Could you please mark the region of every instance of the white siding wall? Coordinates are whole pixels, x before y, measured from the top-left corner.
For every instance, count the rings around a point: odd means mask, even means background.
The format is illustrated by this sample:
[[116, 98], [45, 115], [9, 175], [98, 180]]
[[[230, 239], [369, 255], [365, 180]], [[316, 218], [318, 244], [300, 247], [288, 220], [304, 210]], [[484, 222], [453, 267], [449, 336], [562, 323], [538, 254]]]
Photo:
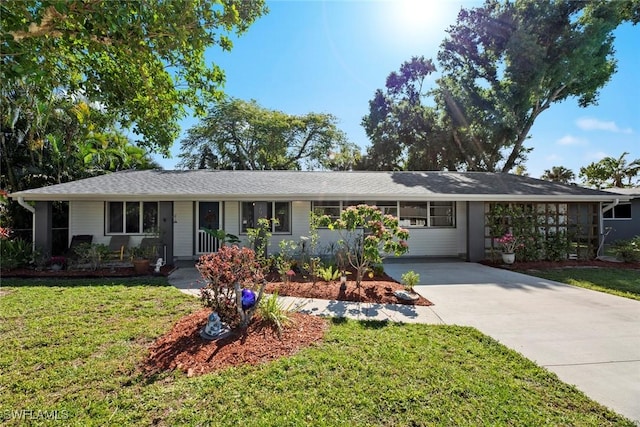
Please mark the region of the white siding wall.
[[111, 237], [105, 236], [104, 229], [104, 202], [100, 201], [69, 201], [69, 244], [73, 235], [88, 234], [93, 236], [93, 243], [97, 243], [108, 244]]
[[231, 201], [229, 202], [224, 202], [224, 212], [223, 216], [224, 224], [221, 225], [221, 228], [226, 232], [240, 237], [240, 203], [236, 201]]
[[409, 228], [410, 237], [408, 241], [409, 247], [409, 251], [405, 256], [458, 256], [458, 250], [457, 228], [435, 228], [431, 229]]
[[191, 257], [193, 254], [194, 230], [193, 221], [193, 201], [178, 201], [174, 203], [174, 214], [176, 223], [174, 223], [174, 257]]
[[[465, 202], [456, 202], [456, 228], [435, 228], [431, 229], [409, 228], [410, 235], [408, 256], [455, 256], [466, 253], [467, 212]], [[111, 237], [104, 235], [104, 201], [71, 201], [69, 205], [70, 230], [69, 236], [80, 234], [93, 234], [93, 242], [108, 244]], [[194, 227], [193, 201], [179, 201], [174, 203], [175, 222], [174, 227], [174, 257], [193, 257]], [[308, 215], [312, 204], [306, 201], [294, 201], [291, 206], [292, 210], [292, 234], [273, 234], [269, 253], [279, 252], [279, 241], [286, 240], [300, 241], [300, 237], [309, 235]], [[224, 203], [224, 223], [220, 225], [226, 232], [240, 236], [243, 244], [247, 244], [246, 235], [240, 235], [239, 226], [239, 203], [234, 201]], [[320, 228], [318, 252], [325, 253], [329, 248], [331, 243], [340, 240], [340, 233]], [[138, 245], [143, 236], [131, 236], [130, 246]]]

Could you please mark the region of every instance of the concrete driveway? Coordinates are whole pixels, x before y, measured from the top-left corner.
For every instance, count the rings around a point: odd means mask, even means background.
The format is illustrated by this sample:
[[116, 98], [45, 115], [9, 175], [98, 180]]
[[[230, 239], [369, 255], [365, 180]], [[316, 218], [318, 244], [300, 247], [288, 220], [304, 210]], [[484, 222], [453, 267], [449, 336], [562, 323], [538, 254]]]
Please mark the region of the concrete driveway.
[[405, 271], [413, 270], [420, 274], [421, 282], [416, 291], [435, 304], [431, 309], [443, 323], [472, 326], [555, 373], [565, 382], [574, 385], [590, 397], [640, 424], [640, 302], [504, 270], [471, 263], [455, 262], [413, 262], [401, 261], [385, 262], [385, 271], [397, 281]]

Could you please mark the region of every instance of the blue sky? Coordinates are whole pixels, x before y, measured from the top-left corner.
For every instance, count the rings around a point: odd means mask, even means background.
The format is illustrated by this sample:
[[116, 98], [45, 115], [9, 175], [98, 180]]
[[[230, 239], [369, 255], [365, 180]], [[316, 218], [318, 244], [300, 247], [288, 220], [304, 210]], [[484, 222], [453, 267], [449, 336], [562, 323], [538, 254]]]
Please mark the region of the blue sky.
[[[305, 114], [311, 112], [330, 113], [338, 118], [338, 125], [347, 135], [349, 139], [362, 147], [370, 145], [361, 123], [362, 117], [368, 113], [368, 103], [377, 88], [382, 88], [389, 73], [398, 69], [402, 63], [417, 55], [434, 58], [448, 26], [454, 23], [460, 6], [472, 7], [479, 2], [439, 0], [371, 1], [268, 1], [270, 13], [254, 23], [247, 33], [234, 41], [232, 52], [209, 51], [208, 60], [221, 66], [226, 74], [225, 92], [230, 96], [246, 100], [254, 99], [263, 107], [291, 114]], [[598, 106], [579, 108], [575, 99], [555, 104], [538, 118], [531, 132], [527, 145], [534, 148], [525, 165], [531, 176], [538, 177], [551, 166], [561, 165], [572, 169], [577, 175], [580, 167], [607, 156], [617, 157], [627, 150], [629, 161], [640, 157], [640, 85], [638, 81], [640, 66], [640, 27], [626, 24], [616, 31], [616, 55], [619, 70], [601, 93]], [[173, 159], [157, 159], [165, 169], [175, 169], [180, 144], [177, 140], [172, 150]], [[197, 119], [190, 117], [182, 121], [183, 131], [196, 123]]]

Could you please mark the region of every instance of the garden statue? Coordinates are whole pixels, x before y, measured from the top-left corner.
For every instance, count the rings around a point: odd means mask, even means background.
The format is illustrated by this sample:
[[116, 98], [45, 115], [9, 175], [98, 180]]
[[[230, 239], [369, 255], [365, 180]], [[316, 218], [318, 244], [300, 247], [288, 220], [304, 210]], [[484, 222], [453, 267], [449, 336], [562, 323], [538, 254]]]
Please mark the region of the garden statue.
[[158, 258], [157, 262], [156, 263], [154, 273], [159, 274], [160, 272], [161, 267], [162, 267], [167, 263], [165, 262], [164, 262], [163, 258]]
[[200, 331], [200, 335], [203, 339], [210, 340], [215, 340], [223, 338], [230, 334], [230, 329], [225, 325], [221, 321], [219, 316], [216, 312], [212, 312], [208, 317], [208, 321], [204, 328]]
[[242, 305], [242, 309], [246, 311], [254, 306], [256, 302], [256, 297], [255, 292], [249, 289], [242, 289], [241, 296]]

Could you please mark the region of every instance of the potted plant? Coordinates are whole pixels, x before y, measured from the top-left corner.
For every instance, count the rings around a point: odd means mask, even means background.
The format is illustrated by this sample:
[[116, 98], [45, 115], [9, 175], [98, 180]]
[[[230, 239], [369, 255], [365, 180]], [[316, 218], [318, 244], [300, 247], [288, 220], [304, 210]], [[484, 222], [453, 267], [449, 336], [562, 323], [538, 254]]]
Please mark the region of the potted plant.
[[515, 251], [520, 245], [517, 237], [510, 233], [507, 233], [501, 237], [495, 239], [498, 244], [502, 245], [502, 259], [505, 264], [513, 264], [515, 260]]
[[150, 266], [150, 261], [148, 257], [148, 249], [138, 246], [129, 248], [129, 254], [136, 274], [148, 274]]

